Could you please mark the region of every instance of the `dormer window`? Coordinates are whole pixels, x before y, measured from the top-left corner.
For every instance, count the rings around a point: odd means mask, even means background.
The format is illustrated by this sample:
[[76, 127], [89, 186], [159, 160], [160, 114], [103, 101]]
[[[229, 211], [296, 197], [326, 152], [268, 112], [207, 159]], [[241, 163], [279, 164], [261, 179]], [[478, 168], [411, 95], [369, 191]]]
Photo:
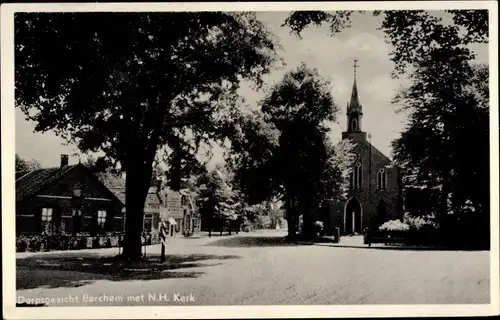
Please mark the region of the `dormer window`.
[[82, 188], [80, 184], [76, 184], [73, 189], [73, 196], [79, 198], [82, 196]]

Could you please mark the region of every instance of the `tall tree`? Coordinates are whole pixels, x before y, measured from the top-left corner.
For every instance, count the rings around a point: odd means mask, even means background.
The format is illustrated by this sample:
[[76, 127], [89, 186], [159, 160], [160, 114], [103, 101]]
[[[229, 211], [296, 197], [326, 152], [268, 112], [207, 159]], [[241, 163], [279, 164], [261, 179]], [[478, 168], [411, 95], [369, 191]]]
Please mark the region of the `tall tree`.
[[334, 149], [327, 137], [328, 123], [335, 120], [337, 108], [330, 93], [328, 83], [320, 77], [317, 70], [311, 70], [303, 64], [298, 68], [286, 74], [281, 82], [274, 86], [270, 93], [261, 103], [262, 116], [252, 115], [253, 126], [247, 125], [244, 130], [241, 144], [235, 144], [241, 165], [236, 168], [243, 184], [242, 190], [253, 196], [257, 195], [252, 203], [268, 200], [275, 195], [284, 196], [287, 209], [288, 228], [290, 237], [295, 237], [299, 214], [304, 216], [304, 233], [306, 237], [312, 236], [312, 217], [323, 201], [334, 196], [335, 192], [340, 189], [340, 171], [335, 167], [332, 158]]
[[[484, 66], [473, 65], [474, 54], [467, 45], [472, 41], [485, 42], [488, 38], [487, 28], [488, 23], [483, 11], [467, 11], [463, 12], [452, 12], [456, 25], [445, 25], [441, 20], [425, 12], [406, 13], [409, 19], [403, 20], [400, 16], [388, 14], [389, 19], [384, 22], [383, 29], [395, 47], [394, 59], [401, 72], [406, 71], [410, 79], [410, 84], [396, 99], [400, 101], [409, 115], [409, 123], [401, 138], [394, 142], [395, 158], [412, 169], [414, 178], [412, 182], [430, 188], [438, 188], [441, 194], [439, 215], [460, 211], [466, 201], [472, 201], [475, 207], [478, 220], [482, 220], [489, 212], [489, 132], [488, 69]], [[466, 22], [474, 17], [478, 24], [473, 26]]]
[[233, 172], [233, 184], [244, 196], [246, 201], [251, 205], [258, 204], [282, 193], [280, 181], [275, 179], [274, 165], [276, 148], [279, 144], [279, 133], [274, 124], [264, 119], [264, 114], [260, 111], [253, 111], [234, 118], [233, 137], [230, 150], [225, 156], [227, 164]]
[[208, 224], [209, 237], [210, 237], [216, 221], [224, 223], [223, 215], [224, 207], [231, 204], [233, 196], [231, 190], [221, 173], [214, 169], [199, 177], [197, 183], [198, 187], [197, 192], [197, 198], [196, 202], [204, 223]]
[[220, 114], [235, 107], [240, 80], [246, 79], [258, 85], [262, 83], [261, 76], [270, 70], [275, 60], [275, 40], [252, 13], [203, 12], [169, 13], [17, 13], [15, 19], [15, 70], [16, 102], [28, 119], [36, 122], [35, 130], [42, 132], [50, 130], [76, 144], [83, 151], [102, 151], [112, 166], [126, 172], [126, 221], [123, 257], [134, 260], [141, 256], [141, 231], [144, 204], [151, 178], [153, 161], [160, 146], [168, 146], [174, 153], [173, 167], [178, 171], [180, 161], [196, 153], [200, 143], [224, 138], [228, 135], [227, 119]]

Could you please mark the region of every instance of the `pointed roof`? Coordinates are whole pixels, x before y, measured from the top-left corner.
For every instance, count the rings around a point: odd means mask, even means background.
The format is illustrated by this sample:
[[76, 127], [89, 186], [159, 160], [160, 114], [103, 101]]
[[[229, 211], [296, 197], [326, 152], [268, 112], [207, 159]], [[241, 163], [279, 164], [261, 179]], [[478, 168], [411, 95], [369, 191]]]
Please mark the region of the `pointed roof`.
[[356, 79], [356, 69], [360, 66], [357, 64], [358, 60], [354, 58], [353, 71], [353, 85], [350, 102], [349, 102], [347, 110], [347, 113], [353, 112], [357, 112], [362, 113], [362, 107], [360, 103], [359, 98]]
[[16, 201], [19, 201], [37, 192], [45, 186], [54, 181], [65, 175], [69, 171], [76, 167], [76, 165], [69, 166], [59, 167], [44, 169], [38, 169], [30, 171], [20, 172], [16, 172]]
[[113, 197], [116, 201], [121, 202], [119, 198], [118, 198], [101, 182], [97, 178], [86, 166], [81, 163], [73, 165], [67, 165], [63, 167], [57, 167], [42, 169], [38, 169], [31, 171], [16, 172], [16, 201], [20, 201], [35, 194], [40, 191], [46, 186], [61, 179], [73, 170], [81, 169], [98, 184], [102, 185], [106, 193]]
[[356, 77], [354, 77], [353, 86], [350, 101], [348, 107], [348, 112], [356, 111], [361, 112], [362, 112], [362, 107], [360, 103], [357, 86]]
[[358, 106], [360, 105], [358, 93], [357, 87], [356, 78], [354, 78], [352, 92], [350, 101], [350, 105], [353, 106]]

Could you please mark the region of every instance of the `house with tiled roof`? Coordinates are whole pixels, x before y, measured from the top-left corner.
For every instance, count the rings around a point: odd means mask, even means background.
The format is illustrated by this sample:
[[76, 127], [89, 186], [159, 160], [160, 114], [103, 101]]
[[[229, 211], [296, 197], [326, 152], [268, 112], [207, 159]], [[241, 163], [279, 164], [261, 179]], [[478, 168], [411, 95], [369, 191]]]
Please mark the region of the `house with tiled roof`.
[[[168, 232], [169, 236], [184, 235], [189, 235], [200, 231], [201, 224], [199, 215], [194, 206], [193, 201], [193, 196], [186, 188], [177, 193], [172, 191], [159, 179], [154, 185], [149, 188], [144, 207], [143, 232], [153, 234], [159, 233], [159, 225], [162, 219], [166, 220], [168, 227]], [[114, 183], [107, 186], [123, 203], [125, 203], [125, 188], [124, 184]], [[168, 209], [170, 203], [174, 201], [172, 197], [174, 192], [180, 200], [179, 209], [174, 212]]]
[[89, 238], [89, 242], [97, 240], [108, 244], [117, 242], [117, 234], [122, 234], [124, 229], [124, 203], [102, 183], [96, 177], [89, 168], [82, 164], [68, 165], [68, 155], [62, 155], [59, 167], [20, 172], [16, 172], [15, 176], [16, 192], [16, 234], [25, 236], [47, 234], [62, 234], [82, 238]]
[[162, 203], [160, 207], [160, 217], [167, 222], [168, 232], [170, 236], [174, 236], [178, 235], [189, 236], [200, 231], [201, 231], [201, 218], [199, 213], [194, 204], [194, 194], [187, 189], [181, 189], [179, 192], [173, 191], [166, 187], [162, 187], [160, 194], [162, 199]]
[[[160, 220], [160, 207], [162, 203], [162, 199], [160, 194], [158, 191], [158, 186], [153, 186], [149, 188], [145, 203], [144, 210], [143, 231], [148, 233], [153, 232], [157, 232]], [[120, 186], [115, 184], [115, 185], [109, 187], [110, 191], [114, 193], [117, 198], [125, 204], [126, 199], [125, 194], [125, 186]]]

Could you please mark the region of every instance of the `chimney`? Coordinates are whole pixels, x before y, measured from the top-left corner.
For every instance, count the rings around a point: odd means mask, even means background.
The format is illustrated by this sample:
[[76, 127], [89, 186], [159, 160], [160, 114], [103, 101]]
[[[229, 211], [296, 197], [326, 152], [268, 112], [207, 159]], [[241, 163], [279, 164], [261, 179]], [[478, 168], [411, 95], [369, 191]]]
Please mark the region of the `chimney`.
[[68, 166], [69, 160], [69, 156], [67, 155], [62, 154], [60, 160], [61, 158], [60, 163], [60, 167], [62, 168], [66, 166]]

